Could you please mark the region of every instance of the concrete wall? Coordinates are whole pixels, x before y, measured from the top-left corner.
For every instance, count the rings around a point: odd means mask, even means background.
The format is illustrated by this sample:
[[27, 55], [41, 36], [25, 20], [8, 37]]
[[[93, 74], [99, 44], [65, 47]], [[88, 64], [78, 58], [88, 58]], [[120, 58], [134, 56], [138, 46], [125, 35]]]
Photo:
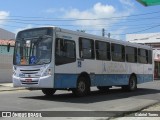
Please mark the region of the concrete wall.
[[12, 40], [10, 39], [14, 40], [15, 38], [15, 34], [9, 31], [5, 30], [1, 28], [0, 29], [0, 41], [1, 39], [0, 46], [0, 83], [12, 82], [12, 70], [13, 56], [13, 52], [14, 48], [12, 46], [9, 52], [7, 50], [7, 46], [5, 46], [9, 43], [5, 44], [4, 45], [4, 41], [5, 39], [8, 43], [8, 40]]
[[13, 56], [11, 55], [2, 55], [1, 53], [0, 58], [0, 83], [3, 83], [12, 82], [12, 70]]

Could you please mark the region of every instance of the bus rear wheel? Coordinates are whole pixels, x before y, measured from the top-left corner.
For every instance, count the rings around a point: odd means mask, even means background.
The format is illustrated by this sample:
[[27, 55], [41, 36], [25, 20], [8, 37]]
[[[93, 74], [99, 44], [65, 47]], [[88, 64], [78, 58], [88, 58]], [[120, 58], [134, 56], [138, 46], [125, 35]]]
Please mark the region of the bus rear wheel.
[[130, 78], [128, 88], [129, 86], [129, 91], [133, 91], [137, 89], [137, 81], [135, 76], [131, 76]]
[[57, 91], [55, 89], [49, 88], [43, 88], [42, 91], [46, 96], [51, 96]]
[[132, 75], [129, 80], [129, 82], [127, 86], [122, 86], [122, 89], [125, 90], [129, 91], [133, 91], [137, 89], [137, 80], [135, 76], [133, 75]]
[[88, 80], [84, 77], [82, 76], [81, 78], [80, 76], [77, 82], [77, 87], [74, 89], [72, 91], [74, 95], [79, 96], [79, 97], [88, 95], [90, 91], [90, 86]]

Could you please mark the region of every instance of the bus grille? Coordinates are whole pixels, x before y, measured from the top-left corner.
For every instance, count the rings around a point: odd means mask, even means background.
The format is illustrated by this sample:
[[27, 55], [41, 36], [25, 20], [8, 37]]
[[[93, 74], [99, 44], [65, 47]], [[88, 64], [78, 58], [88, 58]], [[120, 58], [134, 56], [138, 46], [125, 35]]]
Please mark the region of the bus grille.
[[21, 70], [23, 69], [19, 70], [24, 74], [37, 74], [40, 70], [41, 69], [37, 69], [25, 70]]
[[21, 80], [21, 83], [24, 84], [38, 84], [38, 80], [30, 81], [30, 82], [23, 80]]

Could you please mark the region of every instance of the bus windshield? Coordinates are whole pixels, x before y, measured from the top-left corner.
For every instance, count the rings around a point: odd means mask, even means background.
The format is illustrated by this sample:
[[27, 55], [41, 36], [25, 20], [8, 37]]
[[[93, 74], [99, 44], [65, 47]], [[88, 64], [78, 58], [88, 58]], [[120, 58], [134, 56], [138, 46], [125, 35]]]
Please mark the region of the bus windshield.
[[13, 63], [15, 65], [35, 65], [46, 64], [51, 62], [52, 46], [52, 36], [48, 35], [39, 36], [35, 36], [33, 37], [29, 36], [32, 38], [27, 38], [17, 37], [15, 47]]

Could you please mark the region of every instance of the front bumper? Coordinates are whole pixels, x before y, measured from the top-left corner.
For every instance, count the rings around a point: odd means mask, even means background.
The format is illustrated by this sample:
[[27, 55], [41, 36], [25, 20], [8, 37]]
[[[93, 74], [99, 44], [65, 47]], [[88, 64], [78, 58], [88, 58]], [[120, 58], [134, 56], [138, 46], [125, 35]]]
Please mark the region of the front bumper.
[[21, 87], [36, 88], [53, 88], [54, 85], [53, 80], [54, 79], [52, 75], [44, 76], [45, 77], [33, 78], [23, 78], [17, 77], [13, 75], [12, 78], [14, 88], [15, 87]]

